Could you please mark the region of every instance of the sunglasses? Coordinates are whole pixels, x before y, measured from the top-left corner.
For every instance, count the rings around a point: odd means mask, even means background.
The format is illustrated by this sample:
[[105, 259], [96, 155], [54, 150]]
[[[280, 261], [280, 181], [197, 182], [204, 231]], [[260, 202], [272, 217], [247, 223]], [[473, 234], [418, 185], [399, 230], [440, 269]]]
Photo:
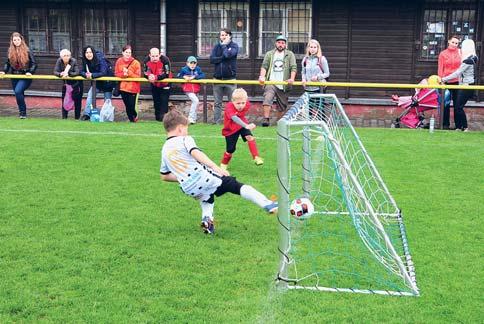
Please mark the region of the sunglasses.
[[189, 64], [197, 64], [197, 62], [189, 62]]

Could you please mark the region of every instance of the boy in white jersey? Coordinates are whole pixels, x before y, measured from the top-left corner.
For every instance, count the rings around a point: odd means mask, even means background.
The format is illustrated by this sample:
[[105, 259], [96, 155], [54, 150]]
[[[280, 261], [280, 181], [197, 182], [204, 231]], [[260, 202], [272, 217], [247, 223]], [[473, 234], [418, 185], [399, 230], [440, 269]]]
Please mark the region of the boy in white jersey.
[[275, 213], [277, 209], [277, 203], [270, 200], [251, 186], [240, 183], [225, 170], [216, 165], [210, 158], [198, 148], [193, 138], [188, 135], [188, 119], [178, 111], [172, 110], [164, 116], [163, 122], [167, 135], [167, 139], [162, 149], [161, 156], [161, 179], [165, 181], [178, 182], [183, 192], [199, 201], [202, 211], [202, 219], [201, 226], [205, 233], [214, 234], [213, 212], [214, 206], [214, 196], [220, 196], [228, 192], [240, 195], [244, 198], [253, 202], [270, 213]]

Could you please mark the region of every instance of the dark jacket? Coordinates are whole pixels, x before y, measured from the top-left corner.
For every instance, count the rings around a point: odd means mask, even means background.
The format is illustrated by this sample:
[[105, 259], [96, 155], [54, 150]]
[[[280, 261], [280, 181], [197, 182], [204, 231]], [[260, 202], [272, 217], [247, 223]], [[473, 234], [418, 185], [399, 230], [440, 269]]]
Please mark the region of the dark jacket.
[[[72, 77], [79, 76], [80, 70], [79, 72], [79, 67], [77, 63], [77, 60], [71, 57], [68, 63], [71, 67], [68, 73], [69, 77]], [[60, 73], [64, 71], [66, 66], [63, 61], [62, 58], [58, 58], [55, 65], [53, 73], [57, 76], [60, 77]], [[79, 85], [82, 81], [74, 80], [64, 80], [64, 82], [70, 85], [75, 86]]]
[[[80, 71], [80, 75], [86, 78], [86, 73], [89, 71], [92, 75], [92, 79], [93, 79], [105, 76], [114, 76], [114, 73], [111, 62], [108, 61], [101, 52], [95, 51], [96, 60], [89, 61], [84, 58], [82, 59], [82, 63]], [[108, 81], [96, 81], [96, 88], [101, 91], [106, 92], [112, 91], [114, 86], [114, 82]]]
[[111, 67], [111, 63], [106, 60], [102, 52], [97, 51], [95, 52], [96, 60], [89, 61], [85, 59], [82, 60], [82, 65], [80, 71], [81, 76], [86, 77], [86, 73], [89, 71], [92, 75], [92, 79], [105, 76], [112, 76], [114, 75]]
[[[154, 74], [156, 76], [156, 80], [162, 80], [166, 78], [172, 78], [171, 68], [171, 64], [169, 59], [167, 56], [161, 55], [158, 62], [151, 62], [150, 57], [146, 56], [143, 62], [143, 74], [147, 79], [150, 74]], [[160, 88], [169, 88], [171, 84], [162, 82], [152, 83], [152, 86]]]
[[[34, 74], [37, 68], [37, 66], [34, 55], [29, 51], [28, 54], [29, 59], [28, 66], [27, 68], [23, 68], [23, 69], [12, 66], [9, 59], [7, 58], [7, 61], [4, 66], [4, 72], [8, 74], [24, 74], [29, 73]], [[7, 56], [8, 57], [8, 53]]]
[[214, 70], [214, 78], [223, 80], [228, 79], [236, 79], [236, 72], [237, 68], [236, 61], [239, 48], [235, 42], [231, 41], [228, 45], [224, 45], [220, 43], [216, 44], [212, 50], [210, 57], [210, 63], [215, 65]]
[[194, 79], [203, 79], [205, 78], [205, 74], [204, 73], [199, 66], [196, 66], [193, 70], [188, 67], [189, 66], [184, 66], [177, 75], [177, 78], [182, 78], [186, 75], [193, 76], [196, 78]]

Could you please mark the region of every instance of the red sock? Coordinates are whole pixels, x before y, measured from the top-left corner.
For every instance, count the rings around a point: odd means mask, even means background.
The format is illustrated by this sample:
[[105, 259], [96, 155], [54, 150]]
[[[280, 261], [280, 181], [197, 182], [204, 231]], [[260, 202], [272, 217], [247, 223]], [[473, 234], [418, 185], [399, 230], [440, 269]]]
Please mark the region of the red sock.
[[251, 141], [247, 141], [248, 146], [251, 154], [253, 158], [254, 158], [259, 155], [255, 139]]
[[224, 152], [224, 153], [221, 163], [222, 163], [227, 165], [230, 161], [232, 157], [232, 154], [227, 152]]

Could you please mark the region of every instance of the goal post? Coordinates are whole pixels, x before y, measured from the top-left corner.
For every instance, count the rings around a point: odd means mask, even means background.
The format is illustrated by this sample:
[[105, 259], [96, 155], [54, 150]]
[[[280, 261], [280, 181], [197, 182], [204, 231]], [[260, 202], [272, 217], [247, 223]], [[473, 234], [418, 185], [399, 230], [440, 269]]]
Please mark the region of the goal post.
[[[279, 184], [279, 206], [278, 217], [280, 237], [279, 247], [280, 259], [277, 279], [279, 286], [286, 288], [385, 294], [390, 295], [418, 295], [414, 269], [410, 254], [401, 212], [335, 95], [331, 94], [303, 94], [277, 124], [278, 143], [277, 173]], [[292, 200], [303, 197], [309, 198], [316, 210], [308, 219], [297, 219], [289, 214], [289, 206]]]

